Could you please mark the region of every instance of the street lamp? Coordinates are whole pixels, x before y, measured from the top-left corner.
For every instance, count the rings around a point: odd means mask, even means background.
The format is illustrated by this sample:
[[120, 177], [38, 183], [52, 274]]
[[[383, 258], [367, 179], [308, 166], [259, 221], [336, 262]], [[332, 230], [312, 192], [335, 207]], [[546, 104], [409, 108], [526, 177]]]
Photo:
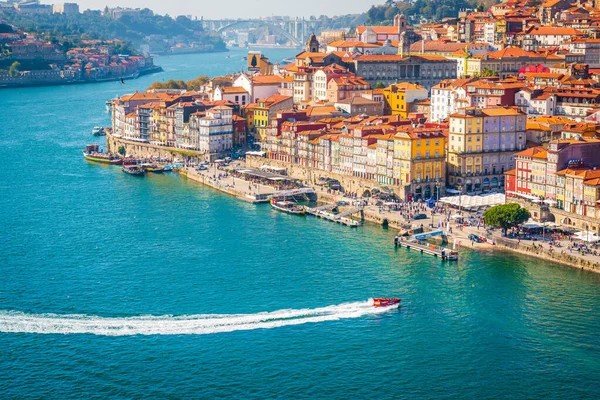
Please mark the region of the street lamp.
[[462, 190], [463, 186], [462, 184], [458, 184], [457, 186], [459, 191], [459, 214], [461, 214], [462, 210]]

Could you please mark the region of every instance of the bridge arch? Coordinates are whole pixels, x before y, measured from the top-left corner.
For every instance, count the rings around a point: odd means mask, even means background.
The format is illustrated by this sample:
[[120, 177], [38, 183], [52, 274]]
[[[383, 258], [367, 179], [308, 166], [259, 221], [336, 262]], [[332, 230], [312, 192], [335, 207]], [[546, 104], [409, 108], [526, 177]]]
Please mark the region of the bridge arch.
[[217, 33], [221, 33], [226, 30], [242, 25], [247, 25], [249, 24], [257, 26], [263, 26], [267, 27], [272, 30], [276, 33], [281, 35], [295, 44], [301, 46], [304, 44], [302, 40], [295, 37], [280, 27], [276, 25], [269, 23], [265, 21], [245, 20], [238, 20], [227, 24], [221, 27], [216, 30]]

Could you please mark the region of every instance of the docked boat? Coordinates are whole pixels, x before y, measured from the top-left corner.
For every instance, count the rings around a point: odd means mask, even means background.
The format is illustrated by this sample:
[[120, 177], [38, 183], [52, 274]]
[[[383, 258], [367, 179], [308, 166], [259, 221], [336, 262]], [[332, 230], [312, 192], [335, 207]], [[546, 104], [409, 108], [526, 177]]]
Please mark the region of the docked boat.
[[145, 169], [140, 165], [123, 165], [122, 168], [123, 172], [124, 172], [131, 175], [138, 176], [143, 176], [145, 173]]
[[397, 305], [401, 302], [401, 298], [374, 298], [373, 301], [373, 306], [376, 307], [388, 307], [392, 306]]
[[112, 110], [113, 101], [111, 100], [107, 100], [105, 104], [106, 109], [106, 113], [110, 113]]
[[100, 152], [98, 144], [92, 144], [87, 146], [83, 153], [85, 158], [90, 161], [114, 165], [120, 165], [123, 163], [123, 159], [121, 157], [105, 152]]
[[298, 215], [305, 215], [305, 209], [301, 206], [300, 206], [293, 202], [287, 201], [278, 201], [272, 198], [271, 202], [271, 206], [275, 209], [289, 214]]
[[100, 126], [97, 126], [92, 129], [92, 135], [95, 136], [104, 136], [106, 135], [105, 128]]
[[165, 167], [160, 166], [155, 164], [142, 164], [141, 166], [145, 171], [153, 173], [162, 173], [165, 171]]

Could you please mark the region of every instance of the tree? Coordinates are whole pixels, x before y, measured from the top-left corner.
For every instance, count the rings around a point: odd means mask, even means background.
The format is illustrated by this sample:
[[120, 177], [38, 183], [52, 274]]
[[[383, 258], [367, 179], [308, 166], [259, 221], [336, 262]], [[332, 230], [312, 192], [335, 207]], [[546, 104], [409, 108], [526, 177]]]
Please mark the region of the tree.
[[484, 216], [484, 220], [487, 225], [502, 229], [502, 230], [505, 235], [508, 229], [518, 226], [527, 221], [530, 217], [529, 211], [517, 204], [512, 203], [510, 204], [498, 205], [485, 211]]
[[254, 69], [257, 65], [258, 64], [256, 55], [253, 55], [251, 62], [251, 65]]
[[9, 75], [12, 77], [16, 77], [19, 75], [20, 71], [21, 64], [17, 61], [13, 62], [9, 69]]
[[375, 87], [375, 89], [381, 89], [385, 88], [385, 84], [384, 86], [383, 82], [380, 81], [379, 83], [378, 81]]
[[499, 75], [498, 72], [498, 71], [490, 69], [491, 68], [485, 67], [484, 67], [480, 75], [482, 77], [494, 77]]
[[126, 150], [124, 146], [120, 146], [119, 145], [118, 152], [120, 155], [125, 156], [126, 154]]

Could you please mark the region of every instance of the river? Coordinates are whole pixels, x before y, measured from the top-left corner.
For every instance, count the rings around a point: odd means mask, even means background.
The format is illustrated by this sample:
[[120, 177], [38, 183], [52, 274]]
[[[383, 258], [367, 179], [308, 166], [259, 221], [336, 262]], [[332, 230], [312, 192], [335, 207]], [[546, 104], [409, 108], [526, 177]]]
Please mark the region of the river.
[[[465, 252], [460, 263], [450, 263], [392, 248], [392, 232], [370, 225], [354, 230], [314, 218], [283, 215], [264, 205], [247, 204], [169, 174], [136, 178], [122, 173], [118, 168], [90, 164], [80, 155], [83, 147], [94, 140], [89, 133], [94, 125], [110, 123], [103, 104], [108, 98], [146, 88], [153, 80], [184, 79], [237, 71], [243, 67], [243, 50], [233, 50], [229, 59], [223, 53], [160, 57], [155, 60], [166, 72], [128, 82], [0, 90], [0, 158], [3, 162], [0, 185], [0, 396], [4, 398], [44, 397], [49, 398], [326, 398], [495, 398], [600, 398], [600, 275], [506, 254]], [[380, 313], [366, 304], [374, 296], [402, 296], [402, 308]], [[294, 50], [266, 50], [273, 62], [294, 55]]]

